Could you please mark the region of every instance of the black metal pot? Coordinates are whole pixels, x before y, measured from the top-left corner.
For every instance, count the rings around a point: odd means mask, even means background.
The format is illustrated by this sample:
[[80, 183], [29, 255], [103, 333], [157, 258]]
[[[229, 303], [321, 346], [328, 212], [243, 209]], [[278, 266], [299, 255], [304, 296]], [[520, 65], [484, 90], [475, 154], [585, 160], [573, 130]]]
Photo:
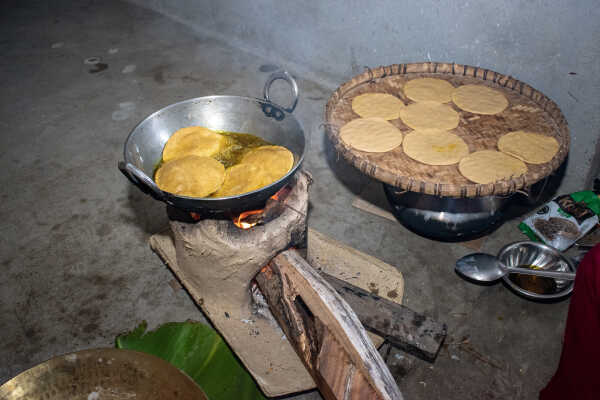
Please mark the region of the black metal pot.
[[395, 216], [405, 227], [418, 234], [432, 239], [444, 241], [462, 241], [474, 239], [490, 232], [500, 226], [503, 220], [502, 210], [511, 200], [512, 196], [489, 196], [466, 198], [443, 197], [400, 190], [384, 183], [384, 190]]

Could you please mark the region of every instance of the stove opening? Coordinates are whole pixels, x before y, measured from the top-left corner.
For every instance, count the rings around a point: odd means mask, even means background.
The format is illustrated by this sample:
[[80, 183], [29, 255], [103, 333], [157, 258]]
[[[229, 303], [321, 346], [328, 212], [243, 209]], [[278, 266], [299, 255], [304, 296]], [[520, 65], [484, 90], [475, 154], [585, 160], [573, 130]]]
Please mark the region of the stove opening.
[[266, 201], [265, 207], [261, 209], [244, 211], [236, 215], [231, 216], [232, 221], [238, 228], [246, 230], [258, 225], [266, 223], [274, 219], [281, 214], [285, 205], [285, 201], [291, 190], [291, 185], [286, 185], [273, 195]]
[[255, 226], [261, 222], [262, 216], [264, 209], [260, 209], [258, 210], [252, 210], [243, 212], [237, 216], [233, 218], [233, 223], [238, 227], [242, 229], [249, 229]]

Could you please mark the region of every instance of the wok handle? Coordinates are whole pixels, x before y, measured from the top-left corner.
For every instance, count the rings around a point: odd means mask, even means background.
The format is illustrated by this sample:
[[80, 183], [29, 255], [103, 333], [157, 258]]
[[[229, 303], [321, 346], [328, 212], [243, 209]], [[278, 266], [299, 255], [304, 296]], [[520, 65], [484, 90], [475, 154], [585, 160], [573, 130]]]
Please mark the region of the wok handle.
[[119, 170], [133, 183], [145, 193], [149, 194], [156, 199], [161, 201], [165, 201], [165, 195], [158, 187], [151, 178], [150, 178], [142, 171], [130, 163], [126, 163], [123, 161], [119, 161], [118, 166]]
[[293, 98], [290, 107], [287, 108], [277, 105], [286, 111], [292, 113], [296, 107], [298, 102], [299, 94], [298, 86], [294, 78], [286, 71], [276, 71], [269, 76], [265, 84], [263, 92], [263, 96], [266, 101], [273, 103], [270, 99], [269, 92], [271, 86], [273, 82], [280, 79], [284, 80], [290, 84], [292, 90], [292, 94]]

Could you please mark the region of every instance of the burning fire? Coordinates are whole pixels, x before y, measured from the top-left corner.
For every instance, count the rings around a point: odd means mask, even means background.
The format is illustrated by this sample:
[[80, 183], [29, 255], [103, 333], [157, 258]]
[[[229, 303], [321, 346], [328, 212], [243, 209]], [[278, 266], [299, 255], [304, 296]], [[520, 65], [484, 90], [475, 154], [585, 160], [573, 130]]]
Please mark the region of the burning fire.
[[281, 189], [280, 190], [270, 197], [270, 199], [277, 201], [278, 201], [281, 199], [279, 198], [283, 196], [283, 194], [290, 190], [286, 187], [285, 187]]
[[[284, 201], [288, 194], [290, 193], [291, 189], [290, 185], [286, 185], [268, 199], [266, 207], [262, 209], [245, 211], [238, 215], [232, 218], [233, 223], [238, 227], [245, 230], [249, 229], [262, 222], [262, 218], [259, 216], [262, 214], [269, 208], [269, 204], [273, 202], [273, 201], [280, 202]], [[255, 215], [259, 217], [251, 217]]]
[[194, 212], [190, 212], [190, 215], [194, 221], [200, 221], [202, 218], [203, 217], [199, 214]]
[[[226, 214], [238, 228], [246, 230], [251, 228], [259, 224], [266, 223], [278, 215], [278, 209], [285, 201], [291, 190], [290, 185], [286, 185], [268, 199], [264, 208], [255, 210], [250, 210], [243, 212], [238, 215]], [[210, 214], [205, 214], [193, 212], [189, 212], [189, 216], [195, 221], [199, 221], [206, 218], [210, 218]]]
[[260, 209], [258, 210], [252, 210], [243, 212], [233, 219], [233, 223], [238, 227], [245, 230], [253, 227], [258, 224], [258, 220], [250, 222], [246, 222], [245, 220], [252, 215], [254, 215], [263, 213], [264, 209]]

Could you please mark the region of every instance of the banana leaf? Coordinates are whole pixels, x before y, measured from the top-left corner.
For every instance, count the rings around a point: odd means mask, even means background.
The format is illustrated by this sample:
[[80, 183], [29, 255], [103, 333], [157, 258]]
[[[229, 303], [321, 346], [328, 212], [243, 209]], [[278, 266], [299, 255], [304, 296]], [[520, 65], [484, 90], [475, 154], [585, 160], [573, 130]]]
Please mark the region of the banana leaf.
[[203, 390], [210, 400], [261, 400], [266, 399], [253, 379], [216, 331], [208, 326], [198, 322], [166, 323], [160, 326], [154, 331], [146, 332], [147, 325], [145, 321], [132, 331], [121, 335], [116, 338], [116, 347], [144, 352], [157, 356], [173, 364], [193, 379]]

